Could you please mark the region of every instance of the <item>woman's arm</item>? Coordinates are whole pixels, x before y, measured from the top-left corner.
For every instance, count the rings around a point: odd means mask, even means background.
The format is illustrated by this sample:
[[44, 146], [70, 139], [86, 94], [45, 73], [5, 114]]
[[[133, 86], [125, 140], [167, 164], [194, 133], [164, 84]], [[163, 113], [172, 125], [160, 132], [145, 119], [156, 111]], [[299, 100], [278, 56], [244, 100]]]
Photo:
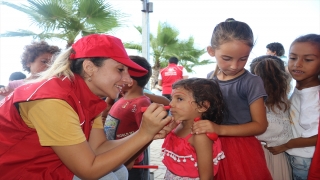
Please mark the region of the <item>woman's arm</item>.
[[171, 121], [171, 117], [169, 116], [163, 119], [167, 114], [164, 110], [162, 106], [155, 104], [151, 104], [144, 114], [140, 129], [133, 134], [120, 140], [107, 141], [104, 133], [102, 129], [93, 129], [90, 135], [89, 142], [85, 141], [79, 144], [66, 146], [52, 146], [52, 148], [66, 166], [77, 176], [84, 179], [98, 179], [121, 165], [127, 161], [147, 144], [151, 141], [154, 136], [169, 122]]
[[76, 175], [81, 178], [86, 179], [98, 179], [103, 176], [107, 174], [125, 162], [147, 143], [150, 141], [150, 137], [144, 135], [143, 133], [138, 132], [130, 137], [130, 141], [127, 141], [103, 153], [96, 155], [92, 149], [87, 141], [79, 144], [68, 146], [52, 146], [52, 148], [59, 157], [64, 164]]
[[268, 124], [266, 116], [266, 110], [264, 104], [263, 98], [259, 98], [250, 105], [250, 111], [252, 120], [253, 121], [245, 124], [235, 125], [218, 125], [212, 122], [205, 120], [199, 121], [194, 123], [192, 130], [192, 133], [199, 134], [209, 132], [214, 132], [222, 136], [253, 136], [261, 134], [266, 131]]
[[[144, 153], [144, 152], [148, 147], [151, 143], [152, 141], [150, 142], [146, 145], [139, 151], [126, 162], [124, 164], [127, 168], [128, 169], [132, 169], [133, 166], [135, 161], [138, 157], [140, 154]], [[146, 158], [145, 156], [144, 158]]]
[[306, 138], [301, 137], [292, 139], [290, 140], [286, 143], [279, 146], [271, 147], [264, 146], [271, 152], [271, 153], [275, 155], [283, 152], [289, 149], [296, 148], [300, 148], [304, 147], [315, 146], [318, 138], [318, 135], [314, 135], [316, 136], [313, 136]]
[[209, 180], [213, 179], [213, 159], [212, 155], [213, 150], [212, 148], [213, 142], [205, 135], [207, 134], [199, 134], [201, 135], [196, 135], [192, 136], [192, 143], [191, 143], [194, 147], [196, 151], [197, 157], [197, 162], [200, 180]]

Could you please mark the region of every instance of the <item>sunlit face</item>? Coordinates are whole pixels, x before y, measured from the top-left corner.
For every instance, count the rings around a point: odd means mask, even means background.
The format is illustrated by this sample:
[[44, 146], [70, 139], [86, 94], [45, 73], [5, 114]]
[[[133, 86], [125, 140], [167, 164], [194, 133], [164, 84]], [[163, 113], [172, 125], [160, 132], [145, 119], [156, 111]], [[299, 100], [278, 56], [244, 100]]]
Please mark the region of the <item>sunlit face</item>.
[[178, 89], [173, 89], [172, 92], [171, 97], [172, 95], [172, 99], [170, 103], [171, 108], [170, 109], [171, 114], [174, 118], [175, 120], [179, 121], [183, 121], [193, 119], [200, 116], [201, 114], [198, 112], [197, 105], [195, 102], [191, 92], [186, 90], [183, 88], [176, 88]]
[[245, 70], [244, 71], [244, 66], [246, 65], [248, 58], [252, 48], [240, 41], [234, 40], [236, 41], [232, 41], [222, 44], [219, 48], [215, 49], [211, 48], [213, 47], [208, 47], [207, 49], [210, 56], [214, 57], [215, 55], [217, 63], [217, 64], [220, 69], [222, 73], [218, 73], [218, 78], [222, 80], [223, 79], [231, 79], [241, 75]]
[[270, 55], [275, 56], [276, 54], [276, 52], [274, 52], [267, 48], [267, 50], [266, 55]]
[[95, 94], [101, 97], [109, 97], [112, 99], [116, 99], [121, 91], [123, 86], [126, 84], [131, 83], [132, 81], [128, 72], [128, 68], [124, 65], [116, 61], [111, 59], [106, 59], [108, 60], [105, 60], [102, 67], [97, 67], [92, 64], [94, 69], [90, 69], [86, 70], [86, 74], [91, 75], [91, 81], [86, 81], [87, 84], [91, 91]]
[[310, 87], [316, 85], [314, 84], [319, 84], [318, 76], [320, 73], [320, 54], [319, 50], [317, 46], [309, 42], [297, 42], [299, 43], [294, 43], [291, 47], [289, 51], [289, 54], [288, 69], [293, 78], [297, 81], [297, 87], [299, 87], [299, 89]]
[[50, 53], [45, 53], [43, 54], [42, 54], [36, 58], [33, 62], [28, 63], [27, 65], [30, 69], [31, 76], [32, 75], [36, 75], [36, 74], [46, 70], [48, 67], [48, 66], [51, 62], [52, 54]]

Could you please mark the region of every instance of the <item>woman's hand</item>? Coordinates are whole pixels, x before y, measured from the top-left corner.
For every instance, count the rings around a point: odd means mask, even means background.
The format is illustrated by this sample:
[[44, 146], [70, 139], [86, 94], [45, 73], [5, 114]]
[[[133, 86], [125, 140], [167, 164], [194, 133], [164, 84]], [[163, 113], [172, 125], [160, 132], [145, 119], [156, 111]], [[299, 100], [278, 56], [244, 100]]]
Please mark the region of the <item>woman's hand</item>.
[[191, 134], [196, 134], [211, 133], [215, 133], [219, 135], [219, 125], [208, 120], [199, 120], [201, 121], [194, 122], [194, 123], [191, 130]]
[[171, 119], [170, 123], [163, 127], [163, 129], [162, 129], [154, 136], [153, 140], [160, 139], [161, 139], [165, 138], [168, 133], [170, 132], [180, 124], [180, 121], [174, 121], [173, 117], [171, 116], [169, 116], [166, 118], [171, 117]]
[[[155, 136], [158, 132], [159, 133], [161, 134], [157, 136], [160, 137], [165, 137], [164, 134], [164, 133], [168, 134], [167, 133], [166, 131], [170, 129], [166, 128], [164, 130], [164, 128], [172, 119], [172, 117], [171, 116], [167, 116], [167, 113], [163, 106], [163, 105], [158, 104], [156, 103], [152, 103], [147, 109], [144, 113], [143, 116], [139, 131], [140, 132], [142, 132], [152, 136], [153, 137], [157, 137]], [[160, 131], [163, 130], [162, 132]]]

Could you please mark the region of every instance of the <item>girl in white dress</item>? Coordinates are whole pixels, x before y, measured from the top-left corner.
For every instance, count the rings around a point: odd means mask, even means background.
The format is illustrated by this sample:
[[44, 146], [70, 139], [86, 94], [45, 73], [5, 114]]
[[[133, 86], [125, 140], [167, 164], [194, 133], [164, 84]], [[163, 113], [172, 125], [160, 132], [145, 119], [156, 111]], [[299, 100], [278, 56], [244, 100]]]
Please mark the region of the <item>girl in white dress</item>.
[[[268, 55], [264, 55], [254, 59], [250, 66], [251, 73], [255, 74], [261, 77], [264, 83], [264, 86], [268, 96], [265, 102], [266, 110], [267, 114], [268, 126], [267, 130], [262, 134], [256, 137], [262, 142], [264, 147], [272, 147], [277, 146], [283, 144], [287, 142], [293, 137], [289, 116], [289, 101], [287, 97], [287, 91], [289, 87], [287, 79], [289, 78], [285, 70], [284, 62], [279, 58], [275, 56]], [[267, 149], [263, 148], [268, 168], [274, 180], [288, 180], [292, 179], [292, 171], [285, 154], [285, 152], [275, 155], [269, 152]]]

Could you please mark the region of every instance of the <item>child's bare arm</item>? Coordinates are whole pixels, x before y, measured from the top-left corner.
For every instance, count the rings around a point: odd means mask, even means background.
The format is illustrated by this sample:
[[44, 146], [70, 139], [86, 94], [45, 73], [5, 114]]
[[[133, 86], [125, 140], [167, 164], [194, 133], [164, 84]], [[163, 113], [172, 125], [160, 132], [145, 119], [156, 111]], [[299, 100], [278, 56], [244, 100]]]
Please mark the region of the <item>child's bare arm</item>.
[[200, 180], [212, 180], [213, 178], [213, 163], [212, 150], [213, 152], [212, 146], [213, 142], [205, 135], [207, 134], [201, 134], [199, 135], [193, 135], [192, 138], [192, 144], [196, 150], [197, 158], [197, 162]]
[[318, 135], [314, 135], [316, 136], [313, 136], [306, 138], [301, 137], [289, 140], [288, 142], [279, 146], [271, 147], [267, 147], [265, 146], [271, 153], [275, 155], [283, 152], [289, 149], [296, 148], [307, 147], [311, 146], [315, 146], [318, 138]]
[[109, 112], [111, 108], [114, 103], [114, 100], [108, 97], [107, 97], [105, 101], [107, 103], [107, 107], [102, 113], [102, 115], [103, 125]]
[[163, 96], [156, 95], [154, 94], [145, 93], [144, 92], [145, 96], [149, 97], [152, 102], [165, 105], [165, 106], [169, 105], [170, 101], [169, 99]]
[[264, 104], [263, 98], [259, 98], [250, 105], [250, 109], [252, 120], [253, 121], [245, 124], [235, 125], [218, 125], [212, 122], [205, 120], [204, 122], [204, 120], [194, 123], [192, 131], [194, 133], [200, 134], [201, 133], [214, 132], [218, 134], [218, 135], [227, 136], [252, 136], [262, 134], [266, 129], [268, 125], [268, 123], [266, 117], [266, 112]]

